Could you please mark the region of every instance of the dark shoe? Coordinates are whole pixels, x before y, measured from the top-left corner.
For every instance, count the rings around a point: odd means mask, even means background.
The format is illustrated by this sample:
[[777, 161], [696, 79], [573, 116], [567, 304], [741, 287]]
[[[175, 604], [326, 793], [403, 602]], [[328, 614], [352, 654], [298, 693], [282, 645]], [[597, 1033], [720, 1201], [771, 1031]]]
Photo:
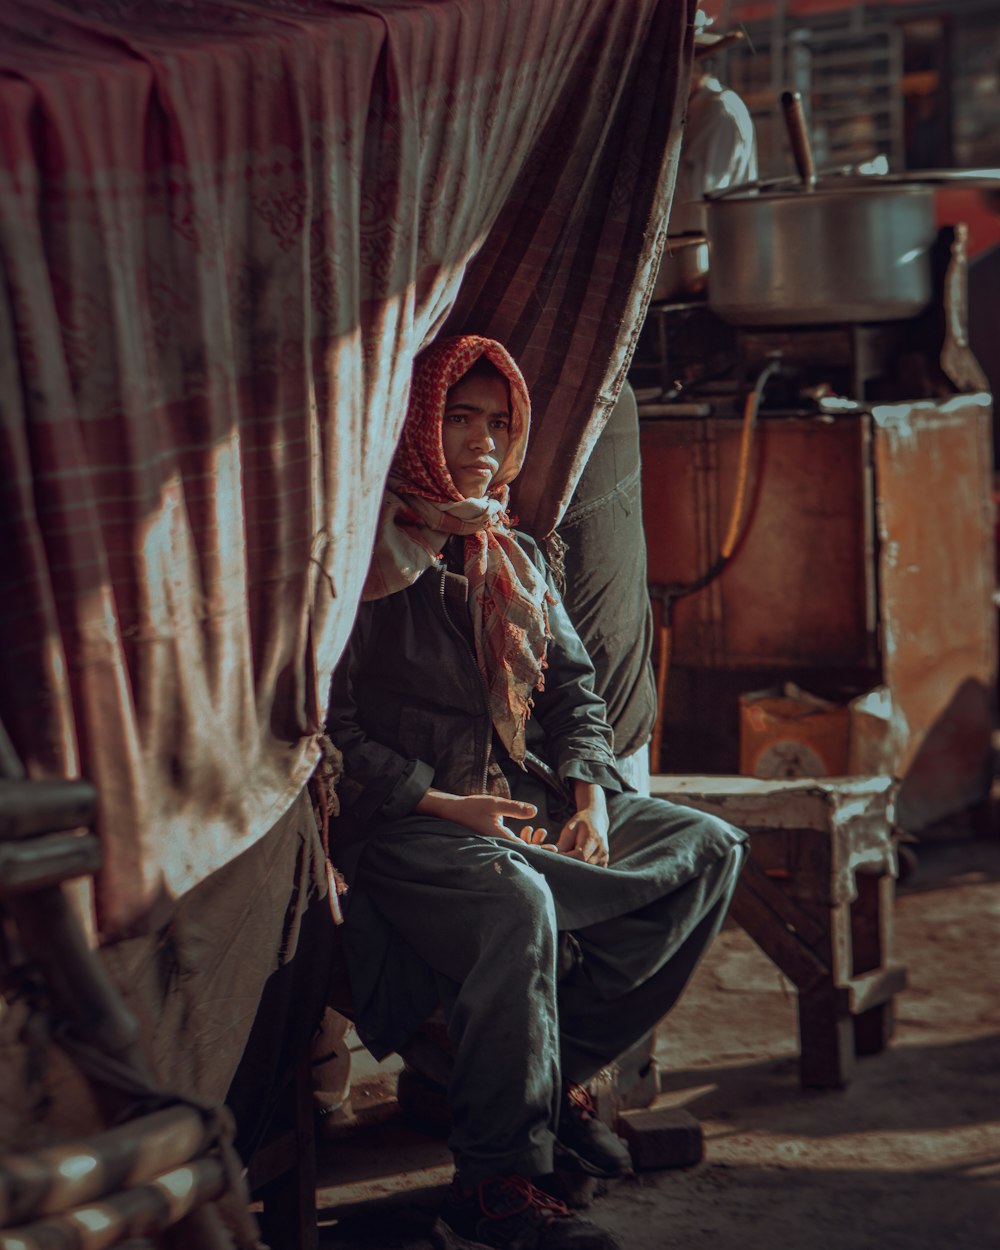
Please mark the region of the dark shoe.
[[593, 1176], [608, 1178], [623, 1176], [633, 1171], [632, 1159], [624, 1141], [613, 1133], [599, 1118], [589, 1094], [580, 1086], [568, 1082], [561, 1100], [555, 1147], [556, 1161], [560, 1166], [570, 1168], [575, 1167]]
[[514, 1175], [482, 1181], [471, 1194], [464, 1194], [456, 1178], [432, 1230], [432, 1240], [442, 1250], [621, 1250], [621, 1244], [613, 1234], [571, 1213], [565, 1204], [540, 1191], [527, 1178]]

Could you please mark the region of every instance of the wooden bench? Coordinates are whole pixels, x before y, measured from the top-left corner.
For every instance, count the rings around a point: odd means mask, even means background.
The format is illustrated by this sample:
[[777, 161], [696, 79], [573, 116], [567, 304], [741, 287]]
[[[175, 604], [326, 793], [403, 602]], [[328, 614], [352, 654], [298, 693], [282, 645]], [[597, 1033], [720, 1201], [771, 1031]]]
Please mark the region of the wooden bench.
[[252, 1198], [262, 1204], [257, 1218], [269, 1250], [315, 1250], [319, 1243], [316, 1202], [317, 1170], [311, 1066], [307, 1056], [300, 1063], [263, 1141], [249, 1160], [247, 1182]]
[[751, 853], [729, 913], [797, 988], [801, 1083], [810, 1087], [843, 1087], [848, 1082], [857, 1056], [881, 1051], [892, 1037], [894, 996], [906, 986], [906, 969], [892, 961], [892, 927], [896, 865], [893, 812], [896, 784], [891, 777], [806, 778], [787, 780], [764, 780], [739, 776], [653, 776], [651, 794], [721, 816], [750, 834]]

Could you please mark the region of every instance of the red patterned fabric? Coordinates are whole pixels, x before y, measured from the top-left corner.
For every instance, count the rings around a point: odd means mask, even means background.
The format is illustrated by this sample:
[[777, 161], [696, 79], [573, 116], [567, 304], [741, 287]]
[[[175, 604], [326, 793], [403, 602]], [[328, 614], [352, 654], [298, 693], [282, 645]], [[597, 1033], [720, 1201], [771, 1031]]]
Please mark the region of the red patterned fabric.
[[523, 526], [540, 537], [551, 531], [616, 396], [657, 267], [673, 178], [694, 4], [683, 0], [97, 0], [0, 0], [0, 714], [32, 777], [85, 775], [97, 785], [104, 863], [95, 885], [102, 939], [133, 931], [269, 831], [299, 792], [317, 760], [328, 681], [355, 617], [417, 353], [447, 328], [502, 341], [524, 370], [534, 405], [532, 460], [512, 496]]
[[480, 357], [485, 355], [507, 379], [511, 394], [510, 442], [503, 462], [491, 486], [490, 496], [506, 505], [509, 495], [509, 484], [519, 472], [524, 460], [530, 425], [530, 400], [524, 379], [514, 360], [501, 344], [481, 336], [465, 335], [444, 338], [421, 354], [414, 368], [408, 411], [389, 473], [390, 481], [405, 482], [407, 494], [438, 502], [463, 499], [449, 475], [442, 446], [441, 431], [447, 393], [468, 371]]
[[[547, 605], [551, 600], [545, 582], [510, 531], [506, 509], [510, 483], [523, 464], [530, 426], [530, 401], [520, 370], [501, 344], [477, 335], [446, 338], [420, 356], [415, 367], [408, 412], [389, 476], [389, 506], [384, 509], [364, 596], [377, 598], [413, 581], [431, 565], [444, 539], [453, 534], [464, 534], [464, 557], [477, 660], [485, 684], [493, 725], [513, 760], [524, 760], [525, 728], [534, 691], [543, 688], [543, 669], [548, 638]], [[485, 500], [466, 500], [453, 483], [442, 446], [442, 427], [448, 392], [484, 354], [509, 382], [511, 397], [510, 443]]]

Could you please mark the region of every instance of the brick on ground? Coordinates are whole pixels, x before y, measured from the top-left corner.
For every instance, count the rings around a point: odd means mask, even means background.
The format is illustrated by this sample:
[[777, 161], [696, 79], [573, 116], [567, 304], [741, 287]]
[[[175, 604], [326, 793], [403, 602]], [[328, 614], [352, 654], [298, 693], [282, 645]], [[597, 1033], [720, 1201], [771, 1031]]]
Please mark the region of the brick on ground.
[[623, 1111], [618, 1115], [616, 1131], [628, 1144], [636, 1171], [643, 1171], [691, 1166], [702, 1160], [704, 1147], [702, 1129], [699, 1121], [688, 1112], [680, 1108], [662, 1107], [649, 1107]]

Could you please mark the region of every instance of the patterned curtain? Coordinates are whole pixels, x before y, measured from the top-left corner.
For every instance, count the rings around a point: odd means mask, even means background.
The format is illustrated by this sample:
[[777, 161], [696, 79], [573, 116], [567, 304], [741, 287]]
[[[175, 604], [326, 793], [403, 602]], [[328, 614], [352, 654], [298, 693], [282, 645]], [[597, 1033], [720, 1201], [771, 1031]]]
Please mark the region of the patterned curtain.
[[105, 941], [150, 926], [176, 898], [258, 840], [288, 809], [316, 763], [328, 678], [351, 628], [373, 536], [381, 488], [405, 410], [412, 357], [445, 326], [500, 337], [519, 360], [533, 390], [537, 425], [516, 504], [522, 523], [543, 537], [553, 529], [621, 384], [657, 267], [675, 170], [694, 6], [686, 0], [426, 0], [339, 4], [334, 0], [0, 0], [0, 701], [0, 717], [33, 777], [85, 775], [99, 787], [104, 866], [97, 882], [97, 922]]

